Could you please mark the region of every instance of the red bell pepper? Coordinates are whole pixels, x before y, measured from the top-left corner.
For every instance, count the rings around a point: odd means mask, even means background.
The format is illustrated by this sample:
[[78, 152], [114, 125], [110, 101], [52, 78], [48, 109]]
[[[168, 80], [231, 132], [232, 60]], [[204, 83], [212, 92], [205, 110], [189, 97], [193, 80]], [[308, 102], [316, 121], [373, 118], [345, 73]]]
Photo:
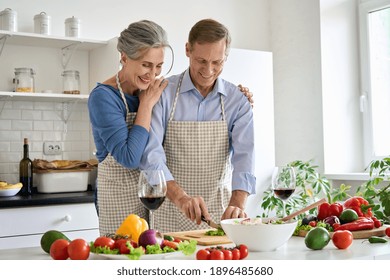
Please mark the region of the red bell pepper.
[[366, 201], [363, 197], [357, 196], [355, 196], [348, 199], [344, 202], [344, 209], [351, 209], [355, 210], [359, 217], [372, 217], [373, 215], [371, 208], [372, 207], [376, 205], [372, 204], [369, 204], [367, 200]]
[[332, 203], [330, 206], [329, 212], [330, 210], [330, 215], [333, 216], [339, 217], [344, 209], [343, 205], [339, 203], [335, 202], [337, 203]]
[[342, 205], [339, 203], [334, 203], [330, 204], [326, 202], [324, 202], [318, 206], [318, 212], [317, 219], [319, 220], [323, 220], [328, 217], [333, 216], [339, 217], [343, 210], [343, 205]]
[[374, 228], [374, 222], [371, 218], [365, 217], [359, 217], [358, 219], [352, 222], [346, 223], [334, 228], [335, 231], [344, 230], [354, 231], [365, 230], [369, 230]]
[[330, 216], [330, 204], [326, 202], [324, 202], [318, 206], [318, 210], [317, 219], [319, 220], [323, 220], [327, 217]]

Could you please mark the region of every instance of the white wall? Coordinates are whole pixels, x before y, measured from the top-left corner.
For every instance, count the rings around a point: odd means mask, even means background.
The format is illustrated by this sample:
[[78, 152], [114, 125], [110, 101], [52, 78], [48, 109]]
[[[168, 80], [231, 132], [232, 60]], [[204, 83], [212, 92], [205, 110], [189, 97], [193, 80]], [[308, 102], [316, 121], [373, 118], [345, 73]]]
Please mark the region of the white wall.
[[314, 160], [322, 169], [324, 164], [323, 151], [322, 102], [321, 79], [321, 61], [319, 7], [319, 0], [304, 0], [296, 1], [274, 0], [271, 5], [271, 43], [274, 60], [274, 84], [276, 164], [285, 164], [297, 159], [304, 160]]
[[322, 85], [324, 108], [324, 134], [325, 168], [325, 173], [338, 173], [361, 172], [365, 169], [363, 159], [363, 147], [362, 116], [359, 110], [359, 99], [360, 95], [359, 84], [359, 66], [358, 9], [356, 0], [325, 0], [321, 2], [321, 41], [322, 63]]

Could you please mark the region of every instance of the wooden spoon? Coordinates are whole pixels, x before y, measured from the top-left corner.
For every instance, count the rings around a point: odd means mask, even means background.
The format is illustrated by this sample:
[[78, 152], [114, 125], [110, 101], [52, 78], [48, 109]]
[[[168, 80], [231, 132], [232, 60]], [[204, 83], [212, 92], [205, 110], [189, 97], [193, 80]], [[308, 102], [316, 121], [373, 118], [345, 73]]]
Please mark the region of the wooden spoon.
[[327, 199], [323, 198], [322, 199], [314, 203], [309, 205], [298, 211], [294, 212], [291, 214], [287, 216], [280, 219], [282, 221], [287, 221], [313, 208], [318, 206], [323, 203], [327, 201], [325, 200]]

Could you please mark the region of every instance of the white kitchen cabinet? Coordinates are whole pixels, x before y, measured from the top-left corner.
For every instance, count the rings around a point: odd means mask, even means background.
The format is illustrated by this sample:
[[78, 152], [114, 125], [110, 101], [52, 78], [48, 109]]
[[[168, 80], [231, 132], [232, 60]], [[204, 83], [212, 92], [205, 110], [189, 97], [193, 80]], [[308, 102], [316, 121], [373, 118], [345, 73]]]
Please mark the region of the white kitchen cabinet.
[[0, 219], [1, 223], [0, 232], [0, 249], [31, 247], [40, 246], [40, 240], [43, 234], [49, 230], [57, 230], [62, 232], [71, 239], [82, 238], [88, 241], [92, 241], [99, 236], [98, 223], [98, 219], [95, 207], [93, 203], [81, 203], [79, 204], [66, 204], [46, 206], [24, 207], [0, 209]]

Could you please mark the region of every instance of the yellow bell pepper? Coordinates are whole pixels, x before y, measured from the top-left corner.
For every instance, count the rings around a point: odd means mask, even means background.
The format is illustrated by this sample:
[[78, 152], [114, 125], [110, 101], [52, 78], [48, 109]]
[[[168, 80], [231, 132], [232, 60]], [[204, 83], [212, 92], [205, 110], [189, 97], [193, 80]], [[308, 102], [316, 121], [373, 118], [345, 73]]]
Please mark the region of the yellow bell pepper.
[[144, 231], [149, 229], [148, 222], [144, 219], [135, 214], [131, 214], [126, 217], [126, 218], [122, 223], [118, 229], [117, 228], [116, 234], [125, 236], [129, 236], [133, 241], [138, 243], [138, 241], [140, 234]]

